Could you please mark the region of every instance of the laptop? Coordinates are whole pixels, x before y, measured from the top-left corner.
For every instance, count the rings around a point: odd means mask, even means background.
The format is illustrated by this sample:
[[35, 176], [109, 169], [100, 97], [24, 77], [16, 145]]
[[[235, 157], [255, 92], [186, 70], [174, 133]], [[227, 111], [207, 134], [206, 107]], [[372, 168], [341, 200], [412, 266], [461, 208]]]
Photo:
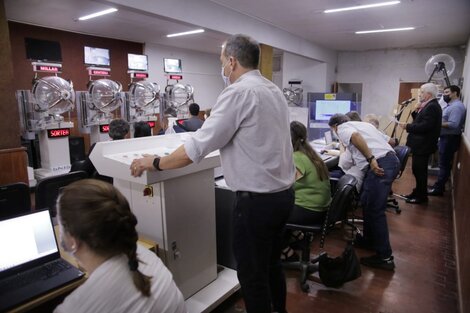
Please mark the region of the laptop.
[[324, 135], [325, 139], [325, 144], [328, 145], [332, 143], [333, 142], [332, 133], [331, 131], [325, 131]]
[[56, 239], [49, 210], [45, 210], [2, 220], [0, 222], [0, 312], [13, 308], [34, 298], [71, 283], [83, 277], [85, 274], [61, 258]]

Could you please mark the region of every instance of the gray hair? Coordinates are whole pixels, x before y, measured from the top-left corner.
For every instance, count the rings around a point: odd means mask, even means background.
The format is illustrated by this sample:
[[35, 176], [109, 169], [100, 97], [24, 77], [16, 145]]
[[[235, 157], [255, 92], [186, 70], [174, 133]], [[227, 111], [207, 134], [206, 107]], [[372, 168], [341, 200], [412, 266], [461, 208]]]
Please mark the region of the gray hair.
[[374, 114], [367, 114], [364, 118], [364, 122], [366, 122], [370, 123], [376, 127], [378, 129], [380, 125], [379, 123], [378, 116]]
[[422, 90], [420, 91], [431, 94], [433, 98], [436, 98], [438, 93], [438, 88], [435, 84], [431, 83], [426, 83], [422, 85], [421, 85], [420, 89]]
[[330, 127], [337, 126], [350, 121], [350, 118], [344, 114], [338, 113], [332, 116], [329, 121], [328, 124]]
[[228, 38], [224, 45], [223, 52], [224, 56], [228, 58], [231, 56], [237, 59], [241, 66], [248, 69], [254, 69], [258, 68], [259, 63], [260, 51], [259, 43], [247, 35], [237, 34]]
[[109, 132], [108, 134], [113, 140], [124, 139], [129, 130], [129, 126], [127, 122], [122, 119], [113, 119], [109, 125]]

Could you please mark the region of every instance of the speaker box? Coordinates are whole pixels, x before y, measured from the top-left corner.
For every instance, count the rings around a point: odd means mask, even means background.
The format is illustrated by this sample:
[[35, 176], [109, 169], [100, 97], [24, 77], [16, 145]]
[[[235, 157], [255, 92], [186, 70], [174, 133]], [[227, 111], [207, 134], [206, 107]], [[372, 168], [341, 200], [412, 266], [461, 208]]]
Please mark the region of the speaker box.
[[86, 158], [85, 151], [84, 139], [85, 138], [81, 137], [70, 136], [69, 139], [70, 160], [71, 163], [73, 163], [76, 161], [84, 160]]

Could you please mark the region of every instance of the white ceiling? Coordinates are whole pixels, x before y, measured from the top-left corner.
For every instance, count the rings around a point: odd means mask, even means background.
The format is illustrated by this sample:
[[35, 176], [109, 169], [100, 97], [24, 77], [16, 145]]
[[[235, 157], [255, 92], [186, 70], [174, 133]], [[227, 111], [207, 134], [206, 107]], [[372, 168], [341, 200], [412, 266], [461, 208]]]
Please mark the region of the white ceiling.
[[[211, 1], [265, 22], [327, 48], [340, 51], [361, 51], [375, 49], [432, 47], [449, 46], [465, 44], [470, 36], [470, 0], [402, 0], [401, 4], [393, 6], [366, 10], [327, 14], [322, 13], [323, 9], [328, 9], [355, 5], [381, 2], [382, 0], [300, 0], [289, 1], [274, 0], [209, 0]], [[124, 9], [112, 14], [82, 22], [74, 21], [77, 17], [108, 8], [109, 5], [89, 0], [4, 0], [7, 19], [46, 27], [81, 33], [145, 43], [155, 43], [213, 53], [218, 53], [226, 34], [209, 30], [204, 33], [192, 36], [166, 38], [166, 34], [194, 29], [198, 26], [145, 13]], [[415, 26], [415, 30], [403, 32], [357, 35], [353, 31], [395, 27]]]

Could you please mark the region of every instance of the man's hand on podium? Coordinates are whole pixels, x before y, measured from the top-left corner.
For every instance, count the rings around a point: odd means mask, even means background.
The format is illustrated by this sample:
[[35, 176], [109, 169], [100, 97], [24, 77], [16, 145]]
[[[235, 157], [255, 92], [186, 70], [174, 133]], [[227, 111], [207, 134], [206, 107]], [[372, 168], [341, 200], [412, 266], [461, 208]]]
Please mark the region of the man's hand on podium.
[[154, 159], [159, 156], [153, 155], [145, 154], [144, 153], [143, 158], [133, 160], [130, 167], [132, 177], [140, 177], [143, 173], [145, 171], [154, 171], [156, 170], [153, 165], [153, 163]]

